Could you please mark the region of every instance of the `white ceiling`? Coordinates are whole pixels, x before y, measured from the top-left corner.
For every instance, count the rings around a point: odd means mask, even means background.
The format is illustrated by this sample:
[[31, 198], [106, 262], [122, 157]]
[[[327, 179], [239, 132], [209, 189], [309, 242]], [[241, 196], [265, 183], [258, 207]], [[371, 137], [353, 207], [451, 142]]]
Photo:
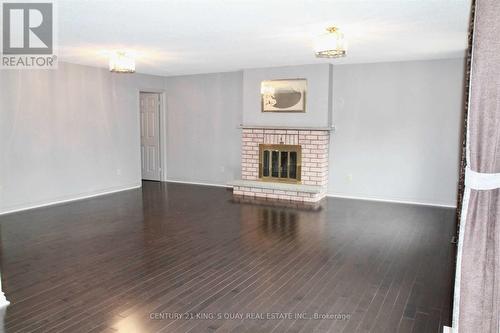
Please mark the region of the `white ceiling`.
[[[251, 68], [329, 62], [343, 64], [462, 57], [466, 46], [470, 0], [397, 0], [387, 1], [367, 0], [363, 1], [279, 0], [230, 1], [216, 0], [142, 1], [70, 0], [58, 2], [58, 32], [59, 60], [107, 68], [107, 51], [115, 49], [131, 49], [137, 52], [137, 72], [161, 75], [175, 75], [229, 71]], [[349, 45], [347, 58], [332, 60], [317, 59], [314, 55], [313, 46], [314, 37], [322, 33], [325, 27], [330, 25], [339, 26], [344, 32]]]

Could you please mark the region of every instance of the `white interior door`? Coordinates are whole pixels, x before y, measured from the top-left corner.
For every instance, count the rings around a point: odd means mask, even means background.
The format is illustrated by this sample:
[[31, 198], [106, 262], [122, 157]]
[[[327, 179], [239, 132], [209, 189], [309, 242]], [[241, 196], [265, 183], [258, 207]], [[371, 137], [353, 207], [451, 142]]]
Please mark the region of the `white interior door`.
[[140, 111], [141, 143], [142, 175], [142, 179], [149, 180], [160, 181], [161, 166], [160, 163], [160, 94], [154, 93], [140, 93]]

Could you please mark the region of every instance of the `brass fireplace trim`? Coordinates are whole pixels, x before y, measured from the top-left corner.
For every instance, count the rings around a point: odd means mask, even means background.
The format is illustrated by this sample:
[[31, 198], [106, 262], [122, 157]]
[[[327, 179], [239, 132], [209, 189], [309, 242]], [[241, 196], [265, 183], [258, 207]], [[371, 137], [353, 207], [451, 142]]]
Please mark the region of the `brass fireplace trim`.
[[[259, 179], [263, 181], [276, 182], [288, 183], [299, 184], [301, 183], [301, 168], [302, 162], [301, 149], [301, 145], [275, 144], [259, 144]], [[264, 152], [265, 150], [276, 151], [280, 152], [284, 151], [289, 152], [297, 152], [297, 163], [296, 168], [297, 178], [282, 178], [281, 175], [281, 168], [280, 168], [278, 177], [266, 176], [268, 177], [263, 176], [263, 168]], [[290, 159], [288, 159], [288, 164], [287, 169], [288, 173], [290, 169]]]

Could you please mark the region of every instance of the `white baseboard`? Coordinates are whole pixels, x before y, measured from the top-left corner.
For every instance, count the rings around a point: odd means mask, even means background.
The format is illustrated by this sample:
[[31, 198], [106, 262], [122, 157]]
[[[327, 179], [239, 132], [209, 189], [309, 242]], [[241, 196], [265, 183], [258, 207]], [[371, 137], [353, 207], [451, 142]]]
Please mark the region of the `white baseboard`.
[[456, 208], [456, 206], [455, 205], [451, 205], [432, 203], [422, 202], [403, 200], [385, 199], [369, 197], [357, 196], [346, 195], [340, 194], [327, 194], [328, 197], [359, 200], [382, 202], [392, 203], [407, 204], [413, 205], [430, 206], [449, 208]]
[[[60, 204], [95, 197], [114, 193], [133, 189], [140, 188], [142, 184], [131, 185], [122, 187], [103, 190], [93, 193], [82, 194], [73, 196], [69, 198], [59, 199], [52, 201], [27, 205], [22, 207], [8, 209], [4, 211], [0, 211], [0, 216], [3, 215], [27, 210]], [[327, 194], [328, 197], [372, 201], [394, 203], [417, 205], [451, 208], [457, 208], [453, 205], [448, 205], [431, 203], [419, 202], [400, 200], [384, 199], [368, 197], [344, 195], [342, 194]], [[225, 184], [218, 184], [202, 182], [196, 182], [167, 179], [167, 182], [186, 184], [193, 185], [218, 187], [227, 188], [232, 188], [232, 186]]]
[[233, 186], [225, 184], [218, 184], [201, 182], [197, 182], [185, 181], [168, 179], [167, 178], [166, 182], [176, 183], [193, 185], [208, 186], [219, 187], [228, 188], [232, 188]]
[[443, 333], [453, 333], [453, 329], [452, 328], [447, 326], [443, 326]]
[[66, 198], [62, 199], [54, 199], [56, 200], [41, 203], [31, 204], [17, 208], [8, 209], [4, 211], [0, 211], [0, 216], [3, 215], [23, 211], [49, 206], [50, 206], [81, 200], [90, 198], [114, 193], [139, 188], [143, 185], [140, 184], [135, 184], [122, 187], [112, 188], [89, 193], [85, 194], [80, 194]]
[[[339, 198], [359, 200], [372, 201], [392, 203], [406, 204], [415, 205], [429, 206], [449, 208], [456, 208], [456, 205], [451, 205], [431, 203], [412, 201], [403, 200], [385, 199], [369, 197], [355, 196], [346, 195], [340, 194], [327, 194], [326, 196], [330, 197]], [[228, 188], [232, 188], [233, 186], [225, 184], [219, 184], [200, 182], [183, 181], [177, 180], [167, 179], [166, 181], [168, 182], [185, 184], [206, 186], [210, 186]]]

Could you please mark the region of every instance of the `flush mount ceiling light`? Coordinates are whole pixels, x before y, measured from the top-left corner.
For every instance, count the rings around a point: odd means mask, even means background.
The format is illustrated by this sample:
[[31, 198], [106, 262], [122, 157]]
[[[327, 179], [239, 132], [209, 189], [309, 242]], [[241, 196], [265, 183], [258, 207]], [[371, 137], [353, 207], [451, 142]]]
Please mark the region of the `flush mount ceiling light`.
[[129, 53], [124, 51], [115, 51], [110, 55], [109, 66], [109, 71], [117, 73], [135, 73], [135, 60], [133, 56]]
[[315, 49], [316, 57], [321, 58], [338, 58], [346, 56], [346, 44], [344, 40], [344, 35], [337, 27], [333, 26], [327, 28], [326, 33], [318, 37], [315, 43]]

